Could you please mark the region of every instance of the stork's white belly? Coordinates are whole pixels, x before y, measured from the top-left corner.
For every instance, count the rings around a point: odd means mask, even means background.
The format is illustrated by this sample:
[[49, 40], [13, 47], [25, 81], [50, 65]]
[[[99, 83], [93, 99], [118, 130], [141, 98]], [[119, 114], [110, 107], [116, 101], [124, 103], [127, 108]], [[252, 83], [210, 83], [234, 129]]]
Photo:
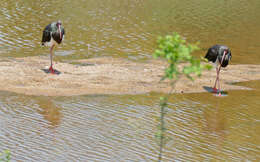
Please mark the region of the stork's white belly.
[[51, 36], [51, 38], [50, 42], [45, 42], [44, 45], [47, 46], [52, 47], [50, 46], [57, 45], [57, 43]]

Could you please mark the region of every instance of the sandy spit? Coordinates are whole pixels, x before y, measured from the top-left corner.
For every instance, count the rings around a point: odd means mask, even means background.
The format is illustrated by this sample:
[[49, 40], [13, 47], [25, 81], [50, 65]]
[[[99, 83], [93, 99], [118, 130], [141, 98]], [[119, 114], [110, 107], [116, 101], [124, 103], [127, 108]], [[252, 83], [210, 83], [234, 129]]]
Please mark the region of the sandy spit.
[[[44, 56], [34, 56], [36, 57], [31, 57], [11, 59], [4, 58], [0, 59], [0, 90], [14, 92], [29, 95], [60, 96], [85, 95], [88, 94], [140, 94], [152, 92], [160, 92], [167, 93], [170, 89], [169, 81], [159, 82], [163, 74], [164, 69], [166, 65], [164, 62], [156, 60], [150, 60], [144, 63], [135, 62], [122, 59], [105, 57], [74, 61], [74, 64], [61, 62], [54, 62], [54, 68], [61, 72], [59, 75], [48, 74], [42, 69], [47, 69], [49, 65], [49, 58]], [[238, 89], [248, 89], [250, 88], [234, 85], [231, 83], [260, 79], [260, 65], [242, 65], [229, 65], [228, 67], [221, 71], [221, 86], [224, 91]], [[177, 82], [174, 93], [184, 93], [207, 92], [214, 83], [216, 75], [215, 68], [210, 71], [205, 71], [202, 76], [194, 81], [193, 82], [185, 78], [182, 78]]]

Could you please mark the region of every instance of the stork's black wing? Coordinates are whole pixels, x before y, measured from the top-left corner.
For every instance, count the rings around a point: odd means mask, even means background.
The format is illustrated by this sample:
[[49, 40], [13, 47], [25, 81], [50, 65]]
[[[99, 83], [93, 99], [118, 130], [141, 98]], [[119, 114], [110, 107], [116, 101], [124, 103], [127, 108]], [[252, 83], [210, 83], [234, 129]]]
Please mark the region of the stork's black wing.
[[217, 59], [218, 55], [219, 45], [215, 45], [213, 46], [212, 47], [208, 49], [208, 51], [205, 56], [205, 57], [208, 61], [212, 61], [214, 64]]
[[43, 46], [45, 42], [47, 42], [51, 41], [51, 24], [47, 25], [43, 31], [42, 40], [42, 44]]

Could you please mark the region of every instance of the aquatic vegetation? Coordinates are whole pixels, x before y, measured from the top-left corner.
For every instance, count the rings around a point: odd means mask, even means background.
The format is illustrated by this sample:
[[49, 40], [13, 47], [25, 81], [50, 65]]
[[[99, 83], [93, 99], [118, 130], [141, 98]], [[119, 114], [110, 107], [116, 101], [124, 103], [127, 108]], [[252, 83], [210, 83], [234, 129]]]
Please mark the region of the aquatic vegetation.
[[[181, 76], [185, 76], [191, 80], [194, 80], [194, 76], [201, 76], [202, 70], [207, 69], [211, 69], [211, 66], [206, 64], [206, 65], [201, 64], [202, 59], [198, 59], [192, 56], [191, 53], [199, 49], [198, 44], [190, 44], [185, 41], [178, 33], [173, 33], [172, 35], [168, 35], [164, 37], [158, 37], [158, 46], [154, 54], [154, 58], [161, 58], [167, 61], [168, 65], [169, 66], [165, 69], [165, 73], [161, 80], [170, 79], [172, 88], [170, 92], [164, 97], [160, 97], [160, 122], [157, 133], [156, 132], [156, 137], [159, 141], [159, 148], [160, 146], [158, 161], [161, 161], [162, 157], [163, 148], [166, 143], [167, 139], [165, 136], [166, 129], [164, 120], [166, 113], [167, 103], [169, 98], [171, 94], [174, 89], [175, 84]], [[183, 65], [179, 65], [182, 63]]]

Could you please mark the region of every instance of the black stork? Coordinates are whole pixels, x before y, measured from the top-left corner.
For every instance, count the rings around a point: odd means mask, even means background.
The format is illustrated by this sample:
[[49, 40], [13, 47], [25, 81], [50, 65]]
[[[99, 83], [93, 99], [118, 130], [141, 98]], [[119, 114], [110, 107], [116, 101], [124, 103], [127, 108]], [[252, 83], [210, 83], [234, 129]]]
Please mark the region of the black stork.
[[45, 45], [50, 47], [50, 58], [51, 64], [49, 68], [48, 72], [52, 72], [50, 73], [55, 74], [55, 70], [53, 68], [52, 57], [53, 59], [53, 48], [57, 45], [61, 43], [64, 37], [65, 33], [64, 26], [63, 28], [62, 24], [60, 20], [59, 21], [50, 23], [51, 24], [47, 25], [43, 31], [42, 40], [42, 45]]
[[[219, 75], [221, 67], [226, 67], [231, 59], [232, 55], [231, 56], [231, 51], [227, 46], [223, 45], [215, 45], [210, 48], [209, 48], [207, 53], [206, 54], [205, 58], [209, 61], [213, 62], [216, 66], [216, 70], [217, 74], [215, 82], [213, 89], [213, 90], [216, 94], [219, 90], [219, 96], [221, 96], [221, 93], [219, 79]], [[218, 81], [218, 89], [216, 89], [216, 85]]]

